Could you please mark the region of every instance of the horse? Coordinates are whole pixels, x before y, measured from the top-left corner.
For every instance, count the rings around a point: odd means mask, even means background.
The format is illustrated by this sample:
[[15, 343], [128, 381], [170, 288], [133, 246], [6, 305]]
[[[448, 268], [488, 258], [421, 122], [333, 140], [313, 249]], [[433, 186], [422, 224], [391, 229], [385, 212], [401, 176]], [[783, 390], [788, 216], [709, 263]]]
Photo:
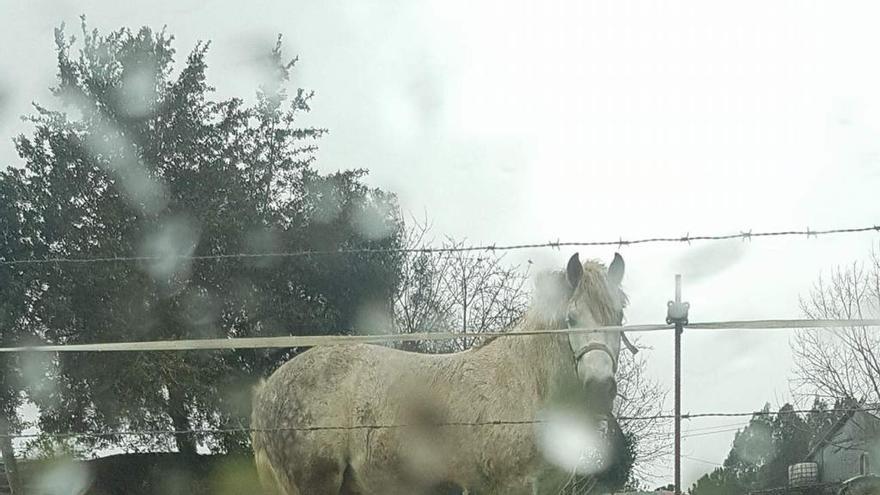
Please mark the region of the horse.
[[252, 447], [261, 485], [277, 495], [400, 494], [458, 493], [481, 494], [521, 494], [556, 493], [573, 474], [548, 461], [541, 444], [541, 419], [546, 411], [580, 411], [593, 417], [609, 414], [616, 392], [615, 376], [621, 346], [622, 332], [587, 331], [534, 334], [529, 331], [621, 325], [627, 298], [620, 287], [624, 272], [623, 258], [617, 253], [608, 268], [596, 261], [581, 262], [575, 252], [564, 270], [545, 273], [539, 277], [531, 305], [521, 320], [507, 331], [467, 350], [449, 354], [420, 354], [378, 345], [339, 345], [314, 347], [289, 360], [255, 388], [252, 418]]

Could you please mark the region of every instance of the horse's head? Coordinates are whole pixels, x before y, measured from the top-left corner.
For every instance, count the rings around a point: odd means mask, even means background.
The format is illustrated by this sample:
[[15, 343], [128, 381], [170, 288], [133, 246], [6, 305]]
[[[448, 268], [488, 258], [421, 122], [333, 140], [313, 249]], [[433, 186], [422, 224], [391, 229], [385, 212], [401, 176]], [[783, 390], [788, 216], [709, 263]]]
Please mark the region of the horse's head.
[[[567, 327], [586, 329], [598, 327], [621, 325], [626, 298], [621, 289], [621, 283], [624, 273], [624, 261], [618, 253], [607, 269], [599, 263], [590, 261], [581, 264], [577, 253], [569, 259], [565, 273], [568, 295], [563, 316]], [[622, 332], [596, 332], [572, 333], [568, 337], [578, 376], [593, 406], [604, 412], [609, 411], [617, 390], [615, 378], [623, 336]]]

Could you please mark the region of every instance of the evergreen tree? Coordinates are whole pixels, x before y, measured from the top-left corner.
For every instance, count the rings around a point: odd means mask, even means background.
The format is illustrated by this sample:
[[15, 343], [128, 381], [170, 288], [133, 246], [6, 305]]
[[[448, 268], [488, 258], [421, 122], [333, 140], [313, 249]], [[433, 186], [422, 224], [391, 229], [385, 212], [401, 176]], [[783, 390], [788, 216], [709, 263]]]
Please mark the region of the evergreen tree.
[[[87, 30], [83, 21], [81, 48], [60, 29], [56, 30], [58, 84], [53, 90], [60, 108], [35, 105], [34, 133], [15, 140], [24, 166], [2, 178], [3, 187], [21, 191], [15, 213], [32, 234], [35, 256], [68, 259], [138, 257], [138, 262], [52, 263], [26, 266], [42, 291], [29, 293], [28, 301], [14, 312], [22, 327], [49, 344], [352, 332], [366, 313], [387, 308], [398, 285], [399, 256], [385, 252], [370, 254], [209, 258], [227, 254], [255, 254], [352, 248], [394, 248], [400, 245], [402, 227], [393, 195], [364, 185], [365, 170], [322, 175], [312, 168], [316, 143], [325, 130], [299, 126], [300, 115], [308, 111], [311, 93], [299, 90], [291, 97], [286, 90], [294, 63], [283, 60], [280, 40], [268, 57], [269, 78], [257, 91], [256, 104], [248, 105], [240, 98], [216, 100], [206, 78], [208, 43], [198, 43], [177, 71], [172, 37], [163, 31], [121, 29], [106, 35]], [[114, 429], [179, 430], [247, 425], [251, 382], [292, 356], [296, 349], [273, 351], [214, 351], [175, 353], [62, 353], [46, 367], [52, 388], [30, 386], [31, 396], [40, 407], [43, 430], [94, 433]], [[246, 447], [246, 435], [177, 435], [173, 440], [178, 451], [192, 454], [200, 442], [219, 452]], [[102, 436], [89, 439], [90, 444], [169, 447], [167, 438], [117, 438]]]
[[[27, 374], [32, 368], [23, 366], [24, 362], [18, 354], [0, 354], [0, 450], [10, 486], [14, 493], [22, 493], [11, 439], [7, 435], [16, 433], [22, 428], [16, 413], [22, 403]], [[33, 342], [22, 324], [31, 312], [27, 298], [37, 296], [42, 290], [28, 271], [19, 266], [8, 264], [0, 264], [0, 346], [15, 346]], [[21, 190], [17, 186], [16, 176], [20, 173], [15, 170], [0, 171], [0, 261], [31, 257], [35, 254], [33, 247], [34, 232], [29, 230], [31, 212], [20, 209]]]
[[747, 493], [748, 489], [735, 474], [733, 470], [722, 467], [717, 467], [710, 473], [699, 478], [689, 492], [694, 495], [740, 495]]
[[759, 481], [761, 486], [767, 488], [785, 486], [788, 482], [788, 466], [803, 461], [809, 452], [810, 441], [812, 434], [805, 420], [793, 412], [794, 408], [791, 404], [784, 404], [773, 419], [773, 455], [762, 468]]
[[807, 457], [811, 445], [820, 439], [824, 434], [840, 417], [840, 413], [831, 412], [825, 403], [817, 399], [811, 411], [802, 417], [788, 403], [781, 407], [776, 414], [770, 414], [769, 404], [765, 406], [761, 414], [755, 415], [744, 429], [737, 432], [731, 450], [723, 465], [700, 478], [690, 490], [691, 495], [711, 495], [740, 494], [755, 490], [769, 489], [784, 486], [788, 483], [788, 466], [802, 461]]

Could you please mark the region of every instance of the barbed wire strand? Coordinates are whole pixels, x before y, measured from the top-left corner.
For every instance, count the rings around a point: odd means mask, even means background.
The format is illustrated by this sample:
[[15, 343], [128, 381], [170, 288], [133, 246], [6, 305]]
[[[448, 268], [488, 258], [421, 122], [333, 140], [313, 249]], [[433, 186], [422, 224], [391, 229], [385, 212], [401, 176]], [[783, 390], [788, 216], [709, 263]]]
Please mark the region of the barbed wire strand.
[[706, 427], [691, 428], [682, 431], [682, 434], [687, 434], [697, 432], [702, 432], [708, 430], [713, 430], [730, 428], [735, 427], [743, 427], [749, 424], [746, 422], [741, 421], [736, 423], [729, 423], [721, 425], [705, 426]]
[[[537, 419], [530, 420], [498, 420], [471, 422], [443, 422], [427, 424], [373, 424], [351, 425], [319, 425], [260, 428], [239, 427], [208, 429], [164, 430], [122, 430], [99, 432], [72, 432], [54, 433], [2, 434], [0, 438], [100, 438], [118, 436], [198, 435], [260, 432], [269, 433], [292, 431], [306, 432], [395, 429], [433, 427], [474, 427], [497, 426], [523, 426], [552, 423], [552, 421]], [[715, 412], [682, 415], [681, 419], [690, 419], [714, 417], [742, 417], [773, 416], [787, 414], [802, 414], [818, 412], [825, 413], [833, 413], [876, 412], [880, 411], [880, 405], [870, 407], [832, 408], [819, 411], [811, 409], [794, 409], [783, 411]], [[644, 416], [618, 416], [616, 420], [623, 421], [673, 419], [674, 414], [659, 414]]]
[[751, 230], [733, 234], [711, 235], [692, 235], [644, 238], [629, 240], [585, 241], [532, 243], [503, 245], [453, 246], [443, 247], [399, 248], [349, 248], [326, 250], [306, 250], [286, 252], [213, 254], [207, 255], [167, 255], [115, 256], [84, 258], [71, 258], [59, 257], [0, 260], [0, 266], [35, 264], [80, 264], [93, 263], [165, 261], [177, 259], [198, 260], [204, 261], [246, 258], [265, 258], [269, 257], [284, 258], [338, 255], [396, 253], [437, 253], [470, 252], [478, 251], [489, 252], [545, 248], [615, 246], [621, 248], [625, 246], [658, 243], [685, 243], [690, 244], [695, 241], [716, 241], [738, 239], [750, 241], [754, 238], [794, 236], [816, 237], [825, 235], [861, 233], [873, 231], [880, 232], [880, 224], [862, 227], [819, 230], [798, 230], [755, 232]]
[[681, 438], [684, 439], [694, 437], [701, 437], [727, 433], [737, 431], [739, 431], [742, 427], [738, 428], [731, 428], [714, 430], [706, 431], [695, 433], [690, 434], [682, 433]]
[[[489, 332], [465, 334], [457, 332], [424, 332], [393, 334], [341, 335], [295, 335], [268, 337], [249, 337], [202, 339], [160, 340], [155, 341], [21, 346], [0, 347], [0, 353], [37, 352], [152, 352], [243, 349], [312, 347], [322, 345], [377, 344], [395, 342], [452, 340], [466, 337], [483, 339], [543, 335], [563, 335], [602, 332], [625, 332], [640, 333], [672, 330], [674, 326], [666, 324], [648, 324], [644, 325], [611, 326], [587, 328], [528, 330], [512, 332]], [[825, 319], [790, 319], [786, 320], [750, 320], [689, 323], [685, 328], [689, 330], [755, 330], [880, 327], [880, 319], [855, 319], [851, 320]]]

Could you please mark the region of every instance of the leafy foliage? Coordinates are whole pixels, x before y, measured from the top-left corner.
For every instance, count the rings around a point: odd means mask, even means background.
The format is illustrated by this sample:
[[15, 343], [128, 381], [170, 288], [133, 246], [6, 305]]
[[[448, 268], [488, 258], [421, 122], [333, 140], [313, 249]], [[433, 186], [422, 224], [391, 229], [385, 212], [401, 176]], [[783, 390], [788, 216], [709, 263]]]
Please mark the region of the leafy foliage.
[[[40, 289], [28, 272], [20, 267], [12, 265], [0, 265], [0, 345], [10, 346], [29, 342], [29, 336], [21, 324], [29, 313], [28, 295], [38, 294]], [[0, 259], [5, 260], [33, 256], [33, 234], [29, 229], [28, 220], [30, 214], [18, 208], [22, 192], [13, 179], [19, 175], [16, 170], [0, 172]], [[6, 354], [0, 356], [0, 418], [4, 429], [17, 430], [16, 411], [22, 400], [21, 391], [23, 387], [22, 367], [18, 361], [18, 355]]]
[[[4, 468], [10, 489], [21, 492], [21, 482], [11, 439], [8, 435], [20, 431], [22, 427], [16, 412], [22, 403], [27, 369], [23, 368], [20, 355], [4, 354], [0, 357], [0, 454], [4, 461]], [[0, 265], [0, 345], [11, 346], [27, 343], [33, 339], [22, 324], [30, 313], [29, 297], [36, 296], [41, 292], [41, 288], [30, 273], [15, 265]], [[30, 213], [19, 208], [21, 191], [14, 179], [18, 174], [15, 170], [0, 172], [0, 260], [32, 256], [34, 235], [29, 226]]]
[[629, 486], [635, 481], [633, 469], [638, 455], [638, 439], [634, 433], [623, 428], [615, 421], [610, 432], [613, 459], [609, 464], [609, 468], [597, 476], [598, 493], [602, 493], [619, 491]]
[[608, 423], [608, 427], [604, 432], [604, 437], [610, 448], [610, 458], [605, 461], [605, 469], [594, 475], [583, 475], [573, 474], [567, 485], [560, 491], [560, 495], [581, 495], [611, 493], [637, 488], [638, 482], [636, 475], [635, 466], [639, 456], [638, 447], [639, 439], [633, 431], [629, 431], [612, 417]]
[[[398, 285], [399, 257], [383, 253], [343, 256], [197, 258], [227, 253], [252, 254], [362, 247], [399, 247], [402, 227], [394, 195], [364, 185], [363, 169], [323, 175], [312, 168], [317, 140], [327, 131], [298, 125], [313, 95], [300, 89], [291, 97], [286, 90], [295, 61], [284, 62], [280, 40], [265, 59], [266, 75], [252, 106], [237, 98], [216, 100], [206, 78], [208, 43], [198, 43], [177, 71], [172, 37], [163, 31], [121, 29], [105, 35], [87, 29], [83, 20], [81, 47], [57, 28], [58, 85], [53, 90], [61, 109], [35, 105], [34, 132], [15, 141], [24, 166], [1, 176], [0, 194], [16, 194], [16, 200], [0, 204], [6, 239], [27, 239], [27, 249], [6, 249], [12, 257], [85, 258], [142, 257], [140, 262], [64, 263], [18, 266], [34, 279], [26, 301], [4, 312], [18, 321], [17, 327], [49, 343], [65, 343], [354, 332], [362, 307], [389, 305]], [[162, 353], [61, 354], [55, 359], [21, 364], [49, 378], [27, 380], [31, 398], [41, 407], [41, 427], [47, 431], [94, 432], [119, 429], [186, 429], [246, 425], [249, 412], [251, 382], [293, 356], [295, 350]], [[193, 453], [198, 442], [220, 452], [241, 449], [248, 442], [243, 435], [176, 436], [177, 450]], [[169, 447], [167, 438], [104, 437], [89, 440], [90, 446]]]

